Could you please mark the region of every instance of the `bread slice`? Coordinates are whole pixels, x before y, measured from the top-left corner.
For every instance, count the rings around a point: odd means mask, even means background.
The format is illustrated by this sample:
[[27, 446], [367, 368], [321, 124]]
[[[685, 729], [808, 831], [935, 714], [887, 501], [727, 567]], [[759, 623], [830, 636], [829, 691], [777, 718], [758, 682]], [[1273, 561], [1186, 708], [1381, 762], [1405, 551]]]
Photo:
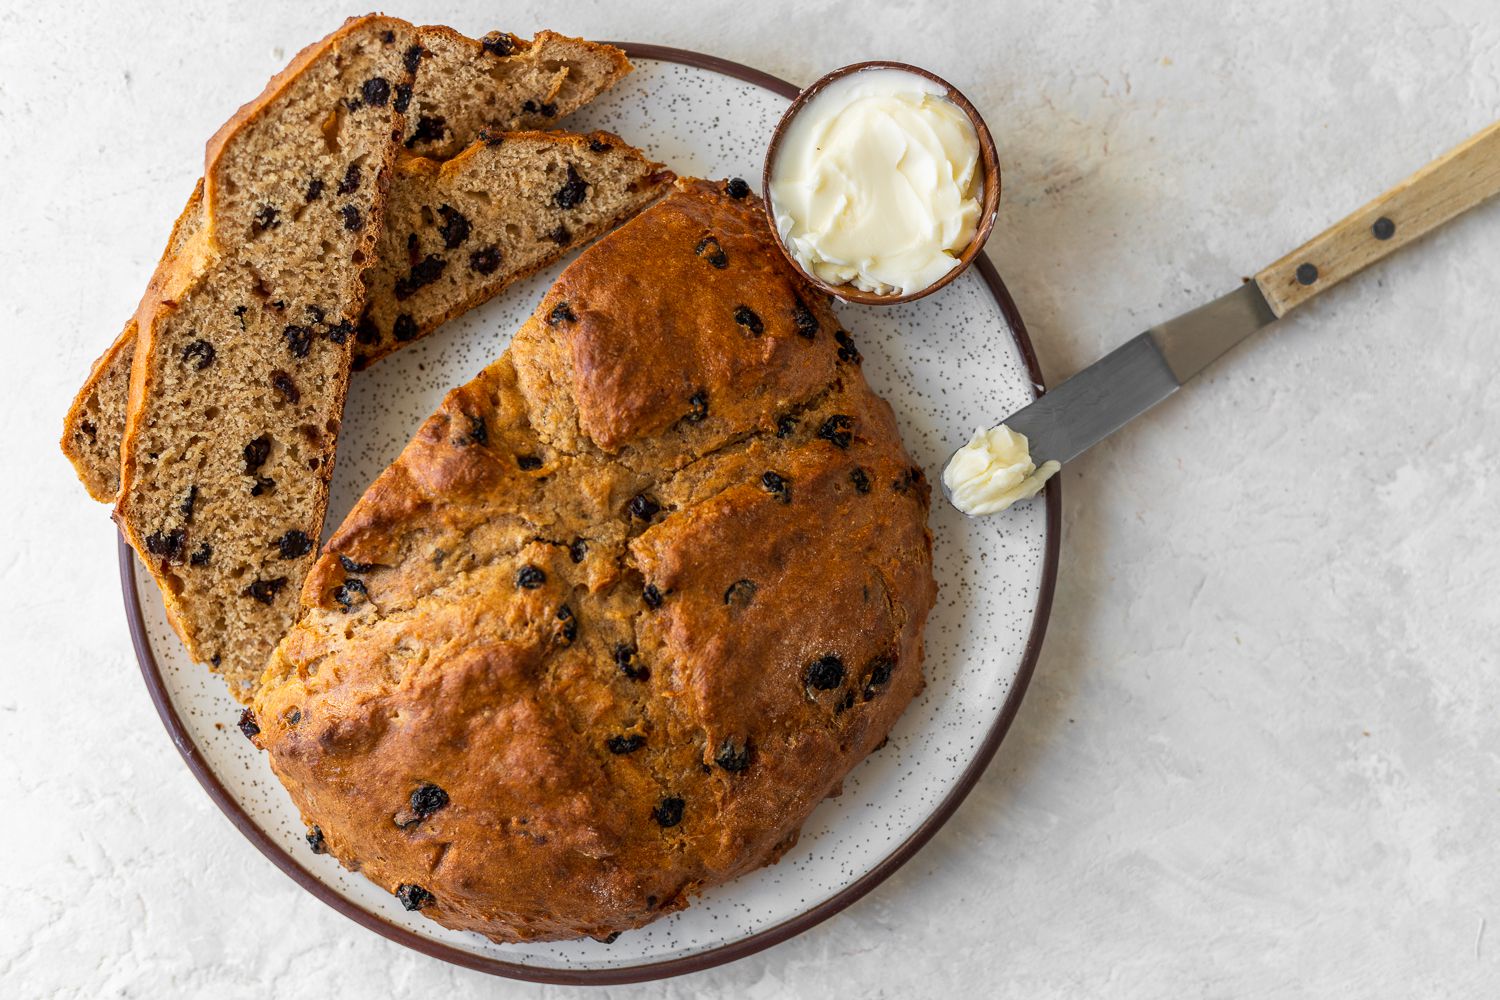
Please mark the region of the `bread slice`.
[[413, 156], [397, 163], [376, 263], [366, 275], [367, 303], [355, 350], [355, 367], [370, 363], [495, 295], [505, 286], [555, 261], [570, 249], [605, 233], [667, 191], [674, 175], [609, 133], [513, 132], [475, 144], [447, 163]]
[[201, 232], [181, 250], [165, 258], [137, 315], [138, 331], [121, 456], [121, 490], [114, 516], [162, 590], [169, 617], [196, 659], [211, 662], [240, 691], [296, 610], [295, 593], [318, 545], [355, 324], [363, 304], [362, 274], [373, 258], [395, 149], [407, 126], [396, 95], [412, 87], [421, 53], [414, 28], [396, 19], [372, 16], [354, 20], [303, 51], [209, 141], [203, 185]]
[[[546, 126], [587, 103], [631, 70], [620, 49], [544, 31], [530, 41], [502, 32], [492, 32], [477, 42], [440, 25], [417, 29], [423, 50], [423, 86], [405, 98], [408, 116], [418, 125], [402, 144], [402, 158], [407, 144], [427, 157], [443, 157], [461, 150], [484, 134]], [[61, 445], [91, 497], [101, 502], [114, 502], [119, 493], [120, 441], [124, 431], [130, 369], [135, 349], [136, 326], [134, 317], [95, 365], [66, 416]], [[200, 186], [178, 220], [163, 261], [202, 228]], [[589, 237], [580, 233], [563, 251], [585, 242]], [[438, 321], [420, 323], [424, 334]], [[487, 294], [492, 295], [508, 282], [503, 281]], [[393, 94], [395, 104], [403, 101], [400, 93]]]
[[423, 84], [413, 96], [410, 111], [412, 126], [403, 148], [429, 158], [446, 159], [458, 155], [485, 132], [549, 128], [614, 84], [631, 70], [621, 49], [542, 30], [530, 41], [497, 30], [476, 41], [441, 25], [421, 28], [425, 70]]
[[[398, 348], [619, 224], [666, 191], [674, 176], [608, 132], [590, 134], [501, 132], [445, 163], [401, 154], [387, 198], [386, 225], [368, 282], [367, 320], [359, 324], [354, 362], [358, 368]], [[123, 433], [136, 328], [134, 318], [92, 370], [66, 418], [62, 446], [91, 497], [112, 503], [119, 491], [120, 439]], [[418, 263], [434, 255], [442, 265], [440, 279], [412, 290], [411, 236], [418, 236]], [[197, 191], [173, 231], [168, 257], [195, 233], [201, 221]], [[566, 210], [553, 197], [569, 179], [568, 169], [587, 181], [582, 200]], [[431, 273], [438, 264], [428, 264], [418, 275]], [[405, 339], [393, 334], [398, 324]]]

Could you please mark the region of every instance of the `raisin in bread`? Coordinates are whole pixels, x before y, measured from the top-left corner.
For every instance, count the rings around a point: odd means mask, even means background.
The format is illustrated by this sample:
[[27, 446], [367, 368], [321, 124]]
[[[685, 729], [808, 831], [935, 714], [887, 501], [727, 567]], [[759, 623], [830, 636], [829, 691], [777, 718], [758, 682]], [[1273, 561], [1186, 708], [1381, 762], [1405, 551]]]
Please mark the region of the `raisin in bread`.
[[821, 296], [783, 262], [759, 205], [743, 188], [690, 181], [587, 250], [563, 274], [502, 357], [448, 398], [352, 510], [305, 582], [305, 616], [280, 643], [241, 727], [264, 750], [310, 827], [309, 841], [443, 925], [505, 941], [611, 935], [684, 907], [692, 894], [777, 859], [809, 813], [885, 735], [922, 684], [922, 631], [934, 598], [926, 482], [903, 448], [891, 409], [864, 381], [855, 348]]
[[520, 132], [498, 133], [445, 162], [416, 157], [403, 158], [396, 168], [376, 263], [366, 275], [367, 303], [355, 350], [355, 367], [362, 367], [489, 298], [509, 284], [555, 261], [571, 248], [607, 232], [666, 191], [674, 176], [609, 133], [579, 134]]
[[[630, 64], [618, 48], [543, 31], [530, 41], [496, 30], [477, 42], [440, 25], [417, 28], [426, 67], [420, 92], [399, 84], [391, 95], [395, 108], [410, 113], [414, 101], [418, 135], [408, 135], [403, 143], [430, 157], [462, 149], [484, 134], [513, 129], [544, 127], [582, 106], [630, 72]], [[67, 414], [61, 445], [92, 498], [113, 503], [119, 492], [119, 441], [123, 434], [136, 327], [133, 317], [92, 371]], [[173, 231], [173, 241], [202, 229], [197, 191]], [[373, 84], [372, 99], [380, 96], [380, 84]], [[170, 242], [166, 257], [177, 248]]]
[[[666, 190], [674, 175], [609, 133], [496, 132], [446, 163], [400, 153], [388, 194], [383, 233], [367, 285], [366, 319], [357, 326], [354, 362], [357, 368], [397, 348], [614, 227]], [[112, 503], [119, 491], [119, 441], [123, 433], [136, 326], [133, 319], [91, 372], [66, 418], [62, 446], [92, 498]], [[173, 255], [201, 224], [196, 194], [176, 225], [167, 253]], [[412, 259], [411, 237], [417, 237], [418, 254]]]

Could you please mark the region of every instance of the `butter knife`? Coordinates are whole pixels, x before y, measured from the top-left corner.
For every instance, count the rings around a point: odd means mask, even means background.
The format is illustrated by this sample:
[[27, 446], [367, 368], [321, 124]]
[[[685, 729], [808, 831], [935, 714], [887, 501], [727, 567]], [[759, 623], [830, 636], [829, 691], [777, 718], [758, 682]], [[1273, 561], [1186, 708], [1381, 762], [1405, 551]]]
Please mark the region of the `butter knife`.
[[1261, 271], [1237, 289], [1183, 315], [1152, 327], [1001, 421], [1028, 439], [1032, 461], [1039, 467], [1046, 461], [1067, 462], [1167, 397], [1239, 342], [1288, 314], [1294, 308], [1500, 192], [1500, 123], [1495, 123]]

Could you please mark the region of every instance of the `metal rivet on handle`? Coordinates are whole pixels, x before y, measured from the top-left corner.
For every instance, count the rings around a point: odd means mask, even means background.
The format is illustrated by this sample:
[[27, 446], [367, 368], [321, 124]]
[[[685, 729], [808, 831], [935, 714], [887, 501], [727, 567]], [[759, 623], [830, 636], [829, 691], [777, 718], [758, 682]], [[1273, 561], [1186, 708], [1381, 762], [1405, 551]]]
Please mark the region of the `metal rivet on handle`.
[[1318, 278], [1319, 274], [1317, 267], [1310, 263], [1302, 263], [1296, 270], [1295, 275], [1296, 279], [1300, 284], [1305, 286], [1313, 284]]
[[1395, 234], [1396, 228], [1395, 223], [1387, 217], [1382, 216], [1373, 223], [1372, 228], [1372, 233], [1376, 239], [1382, 241], [1390, 239]]

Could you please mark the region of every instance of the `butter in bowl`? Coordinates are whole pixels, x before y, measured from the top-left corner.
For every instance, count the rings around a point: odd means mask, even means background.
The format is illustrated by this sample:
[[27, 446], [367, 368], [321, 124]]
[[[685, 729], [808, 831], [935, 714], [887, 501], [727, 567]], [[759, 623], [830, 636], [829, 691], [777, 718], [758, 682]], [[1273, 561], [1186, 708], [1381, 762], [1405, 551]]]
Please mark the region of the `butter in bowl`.
[[784, 255], [809, 281], [841, 299], [864, 304], [893, 304], [923, 297], [950, 283], [974, 260], [992, 231], [999, 202], [1000, 176], [994, 140], [976, 109], [956, 88], [923, 69], [896, 62], [865, 62], [837, 69], [805, 89], [791, 105], [772, 136], [763, 177], [764, 204]]

